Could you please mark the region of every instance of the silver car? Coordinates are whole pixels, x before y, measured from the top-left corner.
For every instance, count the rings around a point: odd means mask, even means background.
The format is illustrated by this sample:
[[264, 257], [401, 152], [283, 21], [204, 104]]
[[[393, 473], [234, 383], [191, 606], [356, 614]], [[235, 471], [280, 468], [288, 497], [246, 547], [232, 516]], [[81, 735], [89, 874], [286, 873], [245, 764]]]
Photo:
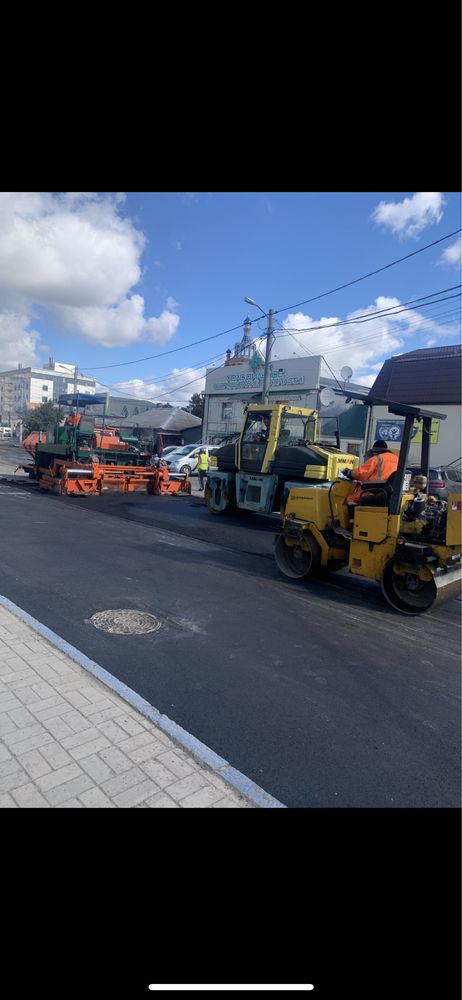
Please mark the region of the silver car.
[[197, 472], [197, 467], [199, 455], [201, 451], [205, 451], [209, 457], [211, 447], [206, 445], [194, 446], [189, 445], [178, 449], [174, 452], [171, 452], [166, 458], [166, 462], [170, 472], [192, 475], [190, 474]]
[[[448, 494], [460, 492], [462, 488], [462, 474], [460, 469], [453, 466], [440, 465], [429, 468], [427, 491], [428, 495], [432, 495], [441, 499], [447, 499]], [[413, 476], [420, 474], [420, 467], [416, 465], [407, 466], [407, 471], [412, 473]]]

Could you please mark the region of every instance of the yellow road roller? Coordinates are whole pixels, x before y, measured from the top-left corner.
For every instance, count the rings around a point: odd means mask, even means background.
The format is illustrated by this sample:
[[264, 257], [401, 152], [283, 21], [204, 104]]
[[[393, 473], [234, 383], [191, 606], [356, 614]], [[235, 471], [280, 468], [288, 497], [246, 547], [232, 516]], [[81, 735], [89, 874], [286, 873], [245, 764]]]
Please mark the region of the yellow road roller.
[[[384, 597], [395, 610], [407, 615], [417, 615], [461, 593], [462, 587], [461, 543], [462, 493], [450, 493], [446, 501], [427, 493], [431, 424], [432, 419], [445, 420], [445, 415], [416, 407], [350, 393], [368, 405], [386, 405], [390, 413], [405, 417], [397, 470], [385, 481], [363, 482], [360, 500], [353, 506], [347, 502], [357, 484], [342, 478], [314, 485], [287, 485], [281, 506], [282, 530], [275, 540], [275, 559], [280, 570], [288, 577], [297, 578], [307, 577], [321, 568], [334, 571], [346, 567], [353, 574], [380, 582]], [[413, 426], [416, 420], [422, 422], [421, 475], [414, 484], [406, 470]]]

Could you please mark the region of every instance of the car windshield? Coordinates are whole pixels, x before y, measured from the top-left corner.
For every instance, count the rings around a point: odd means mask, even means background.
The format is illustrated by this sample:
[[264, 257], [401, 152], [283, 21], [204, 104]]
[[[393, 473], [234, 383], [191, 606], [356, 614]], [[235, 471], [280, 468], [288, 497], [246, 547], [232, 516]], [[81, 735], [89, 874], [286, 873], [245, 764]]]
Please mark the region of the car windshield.
[[188, 455], [190, 454], [192, 449], [189, 447], [181, 447], [183, 448], [178, 448], [173, 451], [170, 453], [173, 458], [173, 455], [178, 456], [178, 457]]
[[447, 479], [451, 482], [462, 483], [462, 477], [461, 470], [453, 467], [446, 467], [443, 471]]

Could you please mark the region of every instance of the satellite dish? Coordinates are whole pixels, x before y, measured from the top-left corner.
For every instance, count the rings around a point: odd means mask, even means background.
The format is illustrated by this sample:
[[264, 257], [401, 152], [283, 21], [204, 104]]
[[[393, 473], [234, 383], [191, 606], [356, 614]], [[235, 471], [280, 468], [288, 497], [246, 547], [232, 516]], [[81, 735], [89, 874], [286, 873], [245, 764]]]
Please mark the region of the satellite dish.
[[323, 387], [320, 393], [319, 399], [322, 406], [326, 406], [330, 405], [335, 399], [335, 393], [331, 388], [327, 387]]
[[341, 378], [345, 381], [349, 381], [351, 378], [353, 373], [352, 369], [348, 366], [344, 366], [341, 370]]

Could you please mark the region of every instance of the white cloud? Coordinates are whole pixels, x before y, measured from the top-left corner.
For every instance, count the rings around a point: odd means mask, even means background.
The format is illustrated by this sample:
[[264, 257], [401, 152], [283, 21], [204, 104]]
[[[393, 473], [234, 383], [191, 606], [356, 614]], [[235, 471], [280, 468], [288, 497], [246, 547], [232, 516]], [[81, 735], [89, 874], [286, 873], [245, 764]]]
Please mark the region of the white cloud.
[[462, 263], [462, 235], [460, 235], [455, 242], [445, 249], [440, 258], [438, 264], [443, 264], [460, 267]]
[[166, 308], [171, 311], [175, 311], [179, 308], [179, 304], [172, 296], [168, 295], [166, 301]]
[[[158, 318], [146, 316], [143, 296], [133, 292], [141, 277], [140, 259], [146, 243], [143, 233], [136, 229], [131, 220], [120, 215], [120, 208], [125, 198], [124, 194], [72, 193], [60, 194], [38, 193], [0, 193], [0, 295], [18, 299], [16, 320], [24, 330], [36, 306], [41, 307], [46, 318], [62, 333], [71, 333], [107, 347], [120, 346], [143, 340], [164, 344], [175, 334], [179, 323], [173, 298]], [[36, 332], [27, 343], [36, 343]], [[0, 317], [6, 311], [0, 302]]]
[[432, 193], [418, 192], [410, 198], [406, 198], [401, 202], [389, 202], [381, 201], [374, 210], [371, 216], [372, 221], [390, 230], [393, 234], [397, 235], [402, 239], [413, 237], [417, 238], [426, 227], [439, 222], [443, 215], [443, 207], [446, 202], [441, 193], [436, 192]]
[[168, 342], [175, 334], [180, 321], [179, 316], [165, 309], [159, 317], [152, 317], [146, 320], [144, 316], [144, 298], [136, 294], [126, 299], [119, 305], [112, 307], [91, 306], [78, 308], [74, 307], [58, 307], [50, 313], [59, 329], [82, 335], [89, 341], [106, 347], [123, 346], [143, 340], [153, 342], [160, 345]]
[[18, 363], [22, 363], [24, 367], [33, 364], [41, 364], [37, 355], [37, 343], [39, 339], [39, 334], [30, 328], [28, 315], [19, 313], [4, 310], [0, 312], [0, 370], [6, 370], [17, 367]]
[[[374, 379], [385, 358], [413, 349], [408, 340], [417, 333], [424, 333], [436, 340], [453, 337], [457, 334], [457, 325], [439, 323], [415, 310], [411, 310], [359, 320], [379, 310], [399, 309], [401, 305], [399, 299], [379, 295], [372, 304], [353, 311], [346, 316], [347, 320], [356, 322], [341, 327], [339, 317], [324, 317], [316, 320], [302, 313], [289, 314], [283, 322], [284, 335], [278, 332], [271, 356], [276, 360], [290, 357], [295, 350], [297, 354], [318, 354], [325, 355], [326, 360], [337, 376], [345, 364], [353, 369], [353, 380], [369, 384], [370, 378]], [[333, 376], [324, 362], [321, 368], [323, 375]], [[298, 331], [288, 337], [285, 332]]]
[[142, 399], [146, 399], [161, 403], [183, 406], [188, 402], [193, 394], [202, 392], [205, 387], [205, 381], [206, 367], [201, 368], [175, 368], [169, 376], [164, 379], [161, 378], [157, 381], [149, 378], [141, 379], [133, 379], [117, 383], [114, 387], [122, 393]]
[[[355, 382], [361, 385], [366, 386], [370, 388], [374, 383], [377, 377], [377, 372], [365, 374], [363, 373], [358, 373], [355, 377]], [[381, 368], [382, 364], [378, 367]]]
[[193, 204], [198, 203], [199, 200], [197, 192], [179, 192], [179, 197], [182, 203], [189, 207]]

